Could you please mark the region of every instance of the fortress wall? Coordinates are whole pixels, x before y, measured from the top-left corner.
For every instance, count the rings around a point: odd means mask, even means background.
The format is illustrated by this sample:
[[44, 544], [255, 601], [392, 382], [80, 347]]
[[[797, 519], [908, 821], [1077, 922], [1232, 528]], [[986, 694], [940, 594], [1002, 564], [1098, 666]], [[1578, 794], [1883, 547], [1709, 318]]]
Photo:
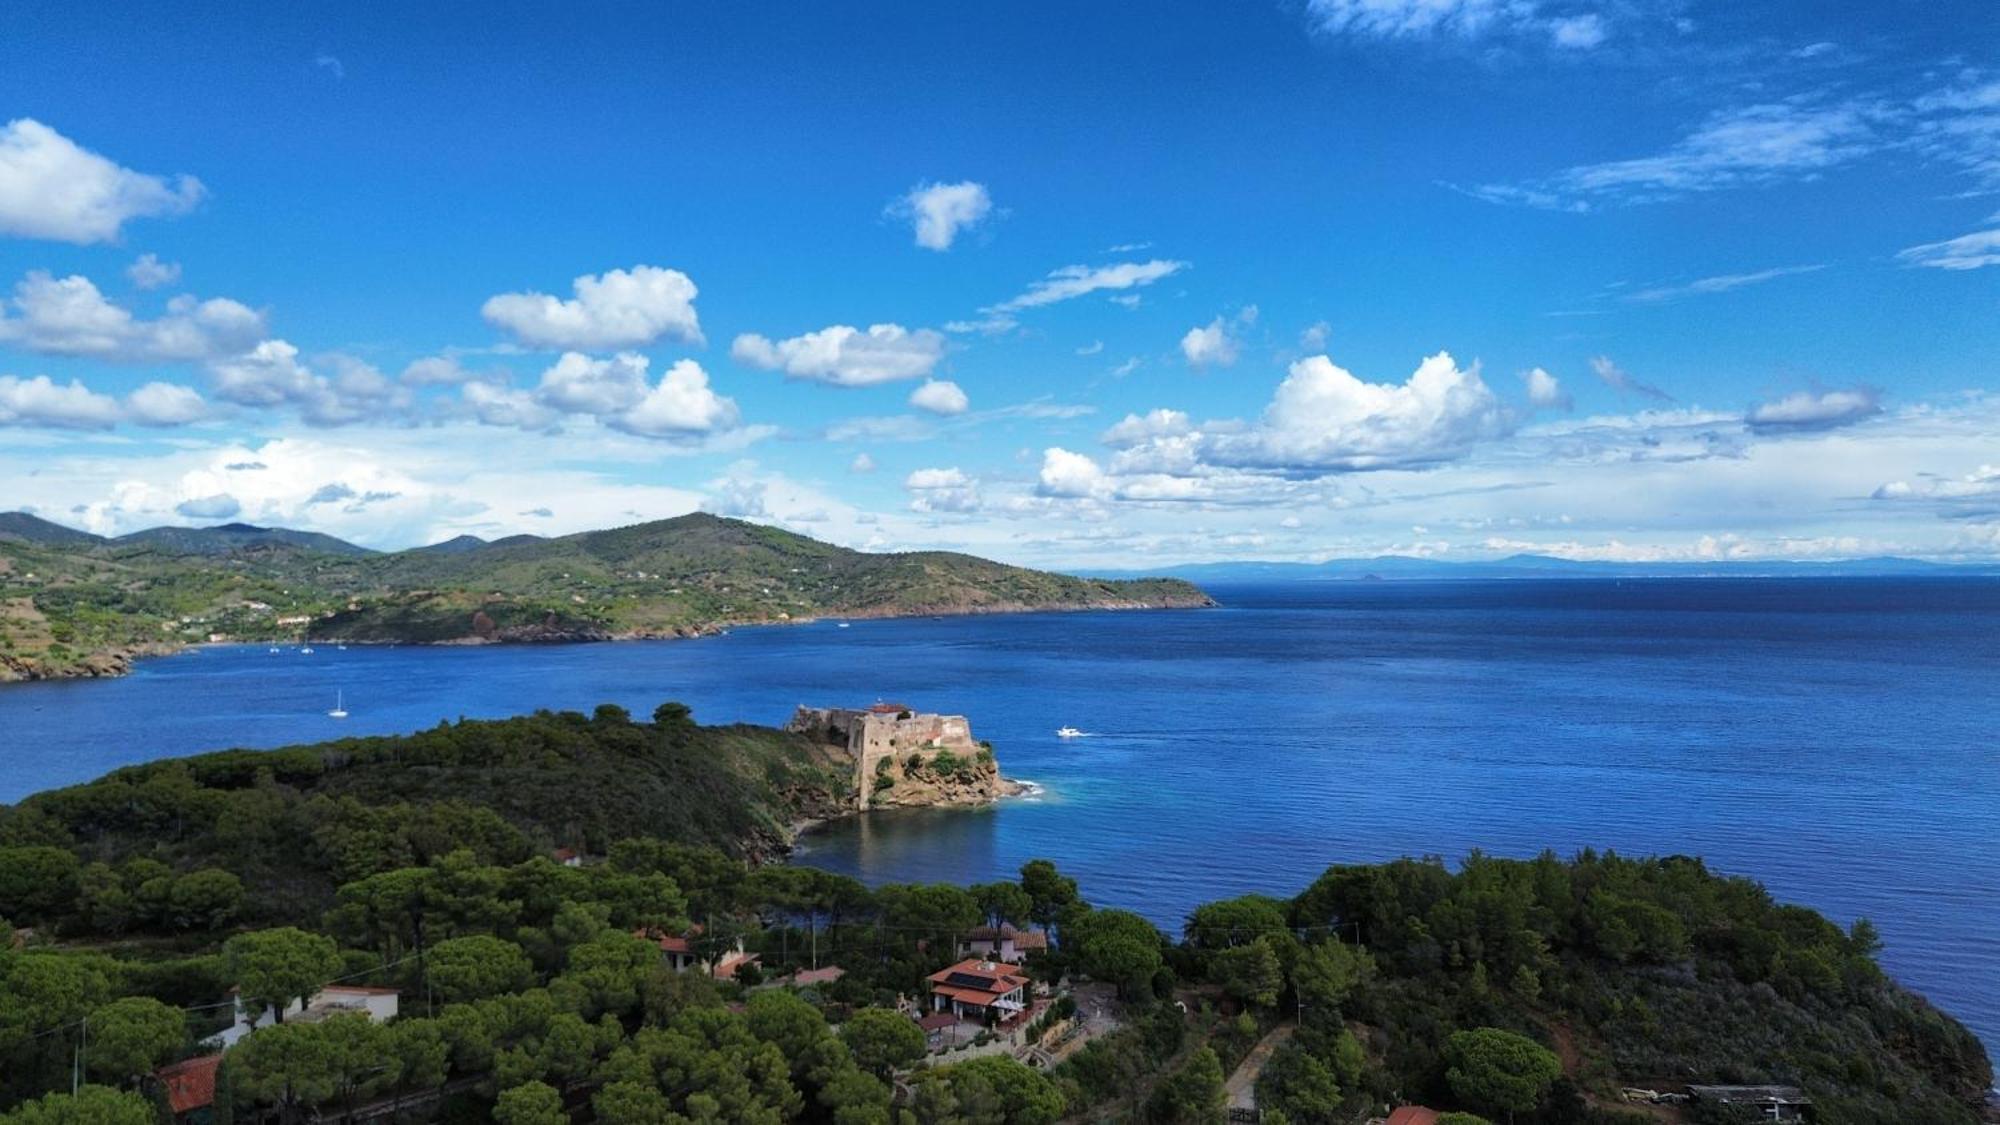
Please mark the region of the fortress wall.
[[930, 758], [947, 749], [963, 758], [976, 756], [980, 748], [965, 717], [927, 713], [881, 714], [867, 710], [800, 707], [785, 728], [826, 744], [845, 747], [855, 762], [855, 783], [860, 809], [870, 806], [878, 763], [887, 760], [898, 762], [916, 753]]

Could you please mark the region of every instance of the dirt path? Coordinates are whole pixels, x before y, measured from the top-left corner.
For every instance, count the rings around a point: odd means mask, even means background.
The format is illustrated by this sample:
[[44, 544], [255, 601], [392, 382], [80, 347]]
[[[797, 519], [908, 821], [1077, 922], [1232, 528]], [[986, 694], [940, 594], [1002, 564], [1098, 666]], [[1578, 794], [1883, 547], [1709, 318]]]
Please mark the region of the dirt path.
[[1283, 1024], [1273, 1029], [1251, 1049], [1228, 1079], [1225, 1087], [1228, 1107], [1232, 1109], [1255, 1109], [1255, 1086], [1263, 1068], [1279, 1047], [1288, 1040], [1296, 1029], [1294, 1024]]

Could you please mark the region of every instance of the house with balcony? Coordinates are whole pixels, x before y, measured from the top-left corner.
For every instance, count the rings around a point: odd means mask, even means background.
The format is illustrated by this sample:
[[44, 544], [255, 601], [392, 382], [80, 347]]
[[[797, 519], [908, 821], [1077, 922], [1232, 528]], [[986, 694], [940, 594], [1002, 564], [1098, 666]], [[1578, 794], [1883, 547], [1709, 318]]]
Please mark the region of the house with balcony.
[[1029, 1010], [1031, 981], [1021, 966], [971, 957], [927, 977], [932, 1011], [952, 1014], [958, 1018], [991, 1023], [1003, 1022]]

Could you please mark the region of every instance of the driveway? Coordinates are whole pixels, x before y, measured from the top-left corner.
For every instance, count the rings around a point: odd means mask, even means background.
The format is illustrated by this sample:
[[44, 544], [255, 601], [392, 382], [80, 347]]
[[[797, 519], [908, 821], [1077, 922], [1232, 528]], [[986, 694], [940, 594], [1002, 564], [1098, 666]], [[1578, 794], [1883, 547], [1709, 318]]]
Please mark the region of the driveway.
[[1231, 1109], [1255, 1109], [1255, 1086], [1263, 1068], [1278, 1048], [1289, 1039], [1296, 1029], [1295, 1025], [1283, 1024], [1273, 1029], [1252, 1048], [1226, 1082], [1227, 1105]]

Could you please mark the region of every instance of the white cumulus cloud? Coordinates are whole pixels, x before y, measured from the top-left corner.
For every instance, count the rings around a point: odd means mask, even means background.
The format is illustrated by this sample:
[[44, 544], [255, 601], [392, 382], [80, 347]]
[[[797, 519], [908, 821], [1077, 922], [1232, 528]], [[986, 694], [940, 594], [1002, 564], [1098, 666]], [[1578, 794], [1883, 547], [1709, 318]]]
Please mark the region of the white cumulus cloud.
[[1853, 424], [1882, 412], [1878, 392], [1868, 386], [1853, 389], [1797, 391], [1771, 401], [1757, 403], [1745, 414], [1745, 421], [1754, 432], [1788, 432], [1822, 430]]
[[1089, 456], [1057, 447], [1044, 449], [1043, 461], [1038, 475], [1037, 492], [1044, 496], [1066, 498], [1084, 498], [1096, 495], [1107, 486], [1107, 478], [1103, 469]]
[[39, 270], [29, 272], [15, 287], [11, 299], [0, 304], [0, 342], [43, 354], [78, 356], [127, 363], [200, 360], [243, 352], [261, 338], [265, 326], [262, 314], [228, 298], [199, 299], [185, 294], [168, 301], [163, 316], [147, 321], [107, 299], [92, 281], [78, 274], [60, 278]]
[[159, 427], [186, 425], [206, 418], [209, 412], [207, 404], [197, 390], [184, 385], [155, 381], [146, 384], [130, 394], [126, 401], [126, 415], [129, 420], [141, 425]]
[[349, 356], [334, 354], [320, 357], [321, 371], [302, 358], [299, 349], [284, 339], [263, 340], [244, 354], [210, 362], [207, 369], [216, 397], [238, 405], [265, 408], [288, 406], [296, 408], [301, 419], [313, 426], [338, 426], [390, 417], [411, 406], [410, 393], [371, 365]]
[[912, 496], [910, 506], [912, 510], [929, 513], [963, 513], [975, 511], [979, 508], [978, 483], [957, 467], [919, 468], [906, 477], [904, 487]]
[[1116, 448], [1126, 448], [1164, 437], [1178, 437], [1192, 433], [1193, 425], [1189, 416], [1181, 411], [1163, 408], [1153, 410], [1144, 415], [1130, 414], [1104, 432], [1100, 439], [1107, 445]]
[[1430, 464], [1461, 456], [1477, 442], [1503, 437], [1514, 429], [1515, 418], [1483, 382], [1476, 367], [1460, 369], [1447, 352], [1428, 357], [1404, 384], [1367, 383], [1320, 355], [1293, 362], [1258, 425], [1241, 433], [1212, 433], [1205, 447], [1206, 458], [1216, 464], [1287, 471], [1349, 471]]
[[0, 128], [0, 234], [84, 244], [117, 240], [124, 223], [134, 218], [183, 214], [197, 205], [206, 194], [200, 182], [188, 174], [172, 178], [135, 172], [83, 147], [38, 121], [21, 117]]
[[1240, 356], [1240, 343], [1232, 334], [1230, 325], [1218, 316], [1209, 325], [1192, 328], [1181, 338], [1180, 348], [1188, 364], [1196, 368], [1233, 365]]
[[488, 299], [481, 308], [485, 319], [529, 347], [553, 350], [603, 350], [646, 346], [666, 337], [697, 344], [703, 340], [693, 302], [699, 292], [693, 281], [681, 271], [639, 264], [629, 270], [613, 269], [599, 275], [583, 275], [573, 281], [574, 298], [564, 299], [537, 292], [499, 294]]
[[706, 372], [692, 359], [677, 361], [636, 403], [606, 420], [613, 428], [641, 436], [666, 439], [693, 439], [736, 428], [740, 421], [740, 413], [735, 401], [717, 394], [711, 387]]
[[968, 396], [958, 384], [949, 381], [927, 380], [913, 391], [908, 400], [911, 406], [936, 415], [947, 416], [962, 414], [969, 408]]
[[876, 324], [864, 331], [848, 325], [836, 325], [778, 341], [751, 332], [736, 337], [730, 353], [737, 362], [762, 369], [783, 371], [789, 377], [851, 387], [928, 377], [944, 355], [943, 335], [929, 329], [910, 330], [895, 324]]
[[638, 353], [622, 352], [610, 357], [599, 359], [577, 352], [566, 352], [543, 373], [537, 391], [538, 400], [563, 413], [603, 415], [619, 412], [637, 404], [647, 394], [649, 358]]
[[115, 399], [90, 390], [78, 380], [59, 385], [43, 374], [25, 379], [10, 375], [0, 375], [0, 426], [28, 426], [83, 430], [112, 428], [120, 420], [120, 409]]
[[976, 225], [989, 216], [993, 204], [986, 187], [978, 182], [966, 181], [955, 183], [921, 183], [892, 205], [892, 212], [908, 217], [912, 221], [916, 245], [938, 251], [948, 250], [960, 232]]
[[1571, 396], [1561, 387], [1558, 378], [1539, 366], [1522, 374], [1530, 404], [1538, 408], [1569, 410], [1572, 406]]
[[126, 276], [139, 289], [150, 290], [177, 282], [181, 278], [182, 269], [178, 263], [160, 261], [156, 255], [150, 252], [142, 255], [127, 268]]

